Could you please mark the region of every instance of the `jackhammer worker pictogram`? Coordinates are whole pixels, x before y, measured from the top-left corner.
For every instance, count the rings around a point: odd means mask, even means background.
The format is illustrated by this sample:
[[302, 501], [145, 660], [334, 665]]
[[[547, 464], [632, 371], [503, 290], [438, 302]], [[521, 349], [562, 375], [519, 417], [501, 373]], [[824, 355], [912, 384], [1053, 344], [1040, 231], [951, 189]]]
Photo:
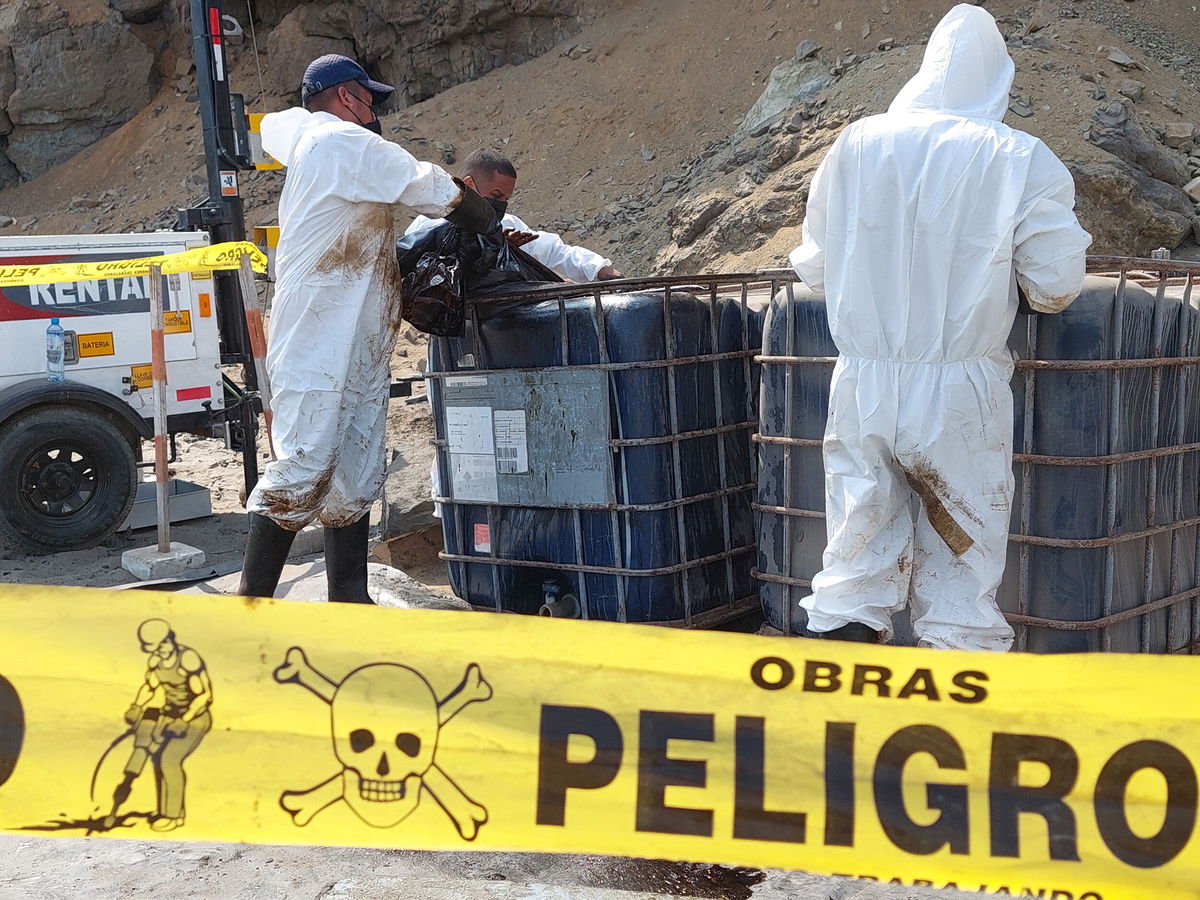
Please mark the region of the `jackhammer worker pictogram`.
[[[119, 809], [129, 798], [134, 780], [142, 773], [147, 761], [152, 761], [157, 783], [157, 809], [150, 828], [163, 833], [184, 825], [186, 777], [182, 763], [196, 748], [211, 727], [212, 685], [203, 660], [195, 650], [178, 644], [172, 627], [162, 619], [150, 619], [139, 625], [138, 636], [143, 652], [149, 654], [145, 678], [124, 718], [130, 729], [118, 741], [132, 733], [134, 748], [124, 768], [124, 777], [114, 792], [112, 809], [102, 825], [106, 831], [117, 825]], [[161, 706], [149, 706], [157, 696], [161, 696]]]

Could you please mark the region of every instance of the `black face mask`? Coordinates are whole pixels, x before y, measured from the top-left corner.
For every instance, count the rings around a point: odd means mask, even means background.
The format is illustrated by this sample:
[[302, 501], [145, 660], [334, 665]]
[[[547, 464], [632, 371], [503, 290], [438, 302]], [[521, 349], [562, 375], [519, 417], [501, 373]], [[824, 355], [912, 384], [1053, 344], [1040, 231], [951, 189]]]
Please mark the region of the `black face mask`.
[[[382, 136], [382, 126], [377, 114], [374, 110], [373, 106], [370, 107], [373, 117], [370, 121], [364, 122], [360, 119], [357, 113], [352, 109], [349, 110], [354, 117], [357, 124], [377, 135]], [[359, 103], [365, 105], [365, 101], [363, 101], [355, 95], [350, 95]]]
[[506, 213], [508, 201], [502, 200], [495, 198], [487, 197], [485, 198], [495, 211], [498, 217], [502, 219]]

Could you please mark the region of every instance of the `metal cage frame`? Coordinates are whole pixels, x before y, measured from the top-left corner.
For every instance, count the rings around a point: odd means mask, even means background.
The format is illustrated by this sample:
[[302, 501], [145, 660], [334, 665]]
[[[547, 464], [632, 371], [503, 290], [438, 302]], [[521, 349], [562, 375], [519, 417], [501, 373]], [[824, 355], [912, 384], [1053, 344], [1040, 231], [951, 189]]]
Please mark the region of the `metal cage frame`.
[[[1183, 444], [1187, 410], [1181, 402], [1174, 411], [1173, 443], [1160, 446], [1162, 372], [1167, 368], [1180, 368], [1180, 395], [1195, 387], [1193, 371], [1200, 363], [1200, 324], [1184, 313], [1192, 307], [1192, 291], [1200, 272], [1200, 263], [1169, 260], [1099, 256], [1088, 258], [1087, 272], [1119, 279], [1112, 311], [1115, 324], [1122, 321], [1130, 281], [1155, 291], [1150, 357], [1142, 359], [1077, 360], [1035, 360], [1039, 316], [1027, 317], [1028, 355], [1015, 361], [1016, 371], [1024, 373], [1024, 429], [1012, 458], [1022, 471], [1020, 528], [1008, 539], [1019, 546], [1018, 611], [1005, 616], [1016, 629], [1015, 649], [1026, 650], [1030, 628], [1100, 632], [1101, 650], [1111, 649], [1111, 627], [1138, 618], [1140, 652], [1151, 652], [1147, 614], [1190, 602], [1188, 640], [1180, 641], [1174, 616], [1167, 617], [1167, 652], [1200, 653], [1200, 527], [1197, 532], [1191, 589], [1182, 588], [1181, 554], [1182, 530], [1200, 526], [1200, 518], [1180, 519], [1184, 495], [1184, 454], [1200, 452], [1200, 443]], [[1122, 410], [1122, 374], [1134, 369], [1151, 369], [1150, 422], [1154, 445], [1148, 449], [1096, 456], [1052, 456], [1033, 453], [1034, 409], [1039, 372], [1054, 371], [1109, 372], [1110, 382], [1108, 418], [1110, 446], [1116, 446]], [[1043, 537], [1031, 533], [1032, 474], [1035, 466], [1105, 467], [1105, 537], [1079, 540]], [[1101, 617], [1082, 621], [1041, 618], [1029, 615], [1031, 578], [1029, 550], [1033, 546], [1105, 550], [1105, 566]], [[1171, 535], [1169, 596], [1152, 599], [1155, 562], [1154, 542], [1147, 540], [1143, 559], [1142, 602], [1133, 608], [1114, 612], [1115, 549], [1118, 544], [1166, 533]], [[1146, 529], [1117, 534], [1117, 471], [1120, 464], [1148, 460], [1145, 497]], [[1166, 288], [1172, 284], [1182, 287], [1179, 345], [1187, 349], [1186, 356], [1163, 357]], [[754, 357], [761, 366], [785, 366], [785, 395], [790, 397], [795, 366], [833, 366], [837, 357], [801, 357], [793, 355], [793, 333], [788, 328], [786, 355]], [[1174, 521], [1154, 526], [1158, 513], [1158, 460], [1174, 460], [1172, 505]], [[822, 446], [822, 440], [755, 435], [754, 442], [784, 446], [784, 497], [791, 497], [792, 449]], [[793, 517], [824, 518], [824, 511], [768, 506], [755, 502], [754, 511], [784, 516], [784, 543], [790, 546]], [[753, 575], [761, 580], [791, 587], [811, 588], [810, 580], [756, 570]], [[1112, 329], [1115, 354], [1121, 353], [1122, 329]], [[784, 434], [792, 434], [792, 409], [785, 409]], [[784, 610], [785, 624], [790, 633], [792, 610], [790, 601]]]
[[[764, 305], [791, 276], [769, 273], [739, 273], [720, 275], [626, 278], [597, 283], [556, 285], [501, 295], [494, 300], [536, 302], [557, 301], [562, 365], [539, 370], [594, 370], [611, 373], [635, 369], [666, 368], [669, 405], [669, 434], [645, 438], [608, 437], [609, 450], [616, 454], [624, 447], [670, 444], [674, 495], [671, 500], [648, 504], [613, 503], [601, 506], [572, 506], [576, 559], [583, 560], [583, 537], [580, 513], [585, 510], [608, 510], [612, 517], [614, 537], [622, 535], [621, 518], [625, 512], [675, 510], [678, 564], [652, 569], [500, 558], [493, 551], [478, 555], [439, 553], [446, 563], [490, 565], [495, 594], [499, 595], [499, 566], [549, 568], [570, 572], [616, 576], [619, 621], [627, 621], [625, 578], [652, 577], [677, 574], [723, 560], [729, 603], [711, 610], [694, 612], [687, 577], [681, 578], [684, 618], [655, 624], [692, 628], [710, 627], [752, 612], [761, 605], [757, 593], [735, 598], [734, 558], [757, 552], [757, 541], [733, 547], [730, 511], [733, 496], [757, 491], [757, 454], [752, 441], [759, 422], [752, 415], [746, 421], [679, 433], [679, 413], [675, 378], [678, 367], [712, 362], [715, 421], [721, 421], [725, 388], [720, 377], [720, 361], [741, 360], [748, 412], [758, 408], [756, 368], [753, 361], [760, 349], [750, 341], [750, 295], [763, 293]], [[662, 292], [665, 359], [631, 362], [612, 362], [607, 345], [605, 295]], [[745, 433], [751, 481], [695, 496], [682, 496], [681, 443], [690, 439], [730, 433]], [[671, 308], [675, 294], [684, 294], [707, 302], [711, 344], [710, 353], [686, 357], [677, 357]], [[719, 553], [691, 560], [684, 514], [686, 506], [720, 498], [725, 549]], [[592, 297], [590, 323], [598, 335], [600, 363], [571, 364], [566, 300]], [[740, 305], [741, 349], [731, 352], [719, 351], [718, 302], [736, 296]], [[495, 507], [515, 504], [467, 502], [440, 495], [434, 499], [455, 516], [460, 535], [465, 527], [462, 506], [487, 506], [487, 525], [496, 534]], [[478, 310], [488, 299], [468, 301], [467, 316], [475, 360], [482, 359]], [[426, 373], [432, 403], [443, 397], [441, 381], [464, 374], [460, 371]], [[718, 441], [720, 483], [727, 484], [729, 475], [724, 441]], [[435, 445], [440, 455], [449, 447], [442, 423], [435, 417]], [[579, 577], [581, 608], [585, 617], [588, 605], [586, 578]], [[470, 375], [509, 374], [520, 369], [470, 369]], [[612, 380], [606, 380], [606, 399], [612, 403]], [[628, 558], [624, 546], [617, 546], [618, 559]]]

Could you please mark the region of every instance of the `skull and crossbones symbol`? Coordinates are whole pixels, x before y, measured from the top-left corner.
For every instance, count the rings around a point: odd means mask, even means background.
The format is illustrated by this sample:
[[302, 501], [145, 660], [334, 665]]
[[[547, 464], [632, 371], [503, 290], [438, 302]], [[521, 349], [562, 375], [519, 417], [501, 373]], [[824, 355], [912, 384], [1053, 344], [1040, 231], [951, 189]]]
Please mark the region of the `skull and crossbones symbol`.
[[413, 669], [395, 663], [375, 663], [361, 666], [336, 683], [312, 667], [301, 647], [291, 647], [274, 673], [276, 682], [299, 684], [329, 704], [334, 753], [343, 770], [307, 791], [285, 791], [279, 801], [298, 826], [307, 825], [317, 813], [341, 800], [366, 824], [385, 829], [401, 822], [414, 812], [425, 789], [445, 811], [464, 840], [473, 841], [488, 817], [487, 809], [473, 800], [439, 767], [435, 759], [440, 730], [469, 704], [489, 700], [493, 691], [476, 663], [469, 664], [458, 687], [440, 701], [425, 678]]

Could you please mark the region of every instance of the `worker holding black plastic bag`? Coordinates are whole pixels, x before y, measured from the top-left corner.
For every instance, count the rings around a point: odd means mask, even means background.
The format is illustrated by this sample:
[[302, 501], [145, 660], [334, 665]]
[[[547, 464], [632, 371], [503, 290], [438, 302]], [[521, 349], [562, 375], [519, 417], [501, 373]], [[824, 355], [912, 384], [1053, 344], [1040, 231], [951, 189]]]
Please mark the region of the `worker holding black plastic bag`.
[[407, 319], [422, 331], [443, 336], [462, 335], [464, 305], [451, 298], [478, 297], [495, 298], [542, 283], [606, 281], [623, 277], [609, 259], [587, 248], [569, 244], [550, 231], [535, 231], [509, 211], [509, 202], [516, 188], [517, 170], [509, 158], [484, 147], [468, 156], [461, 171], [462, 181], [482, 195], [499, 217], [499, 227], [483, 235], [464, 234], [462, 230], [440, 220], [422, 215], [412, 222], [397, 247], [400, 268], [406, 274]]
[[399, 240], [396, 249], [399, 267], [404, 274], [405, 319], [423, 332], [440, 336], [461, 336], [465, 321], [465, 298], [470, 297], [498, 297], [544, 283], [561, 283], [564, 279], [524, 251], [511, 245], [498, 218], [487, 232], [473, 233], [450, 221]]
[[267, 363], [274, 415], [272, 438], [278, 458], [269, 464], [248, 500], [249, 535], [239, 593], [270, 597], [275, 591], [295, 533], [318, 516], [323, 524], [329, 595], [331, 601], [371, 603], [367, 589], [368, 512], [383, 485], [386, 417], [390, 379], [389, 364], [402, 314], [401, 281], [394, 254], [394, 205], [445, 217], [467, 231], [492, 231], [497, 216], [485, 201], [435, 164], [418, 161], [400, 146], [381, 138], [376, 107], [391, 95], [393, 87], [371, 80], [362, 67], [347, 57], [331, 54], [315, 60], [305, 72], [302, 88], [303, 107], [265, 115], [261, 130], [264, 149], [288, 168], [280, 203], [276, 290], [269, 337]]

